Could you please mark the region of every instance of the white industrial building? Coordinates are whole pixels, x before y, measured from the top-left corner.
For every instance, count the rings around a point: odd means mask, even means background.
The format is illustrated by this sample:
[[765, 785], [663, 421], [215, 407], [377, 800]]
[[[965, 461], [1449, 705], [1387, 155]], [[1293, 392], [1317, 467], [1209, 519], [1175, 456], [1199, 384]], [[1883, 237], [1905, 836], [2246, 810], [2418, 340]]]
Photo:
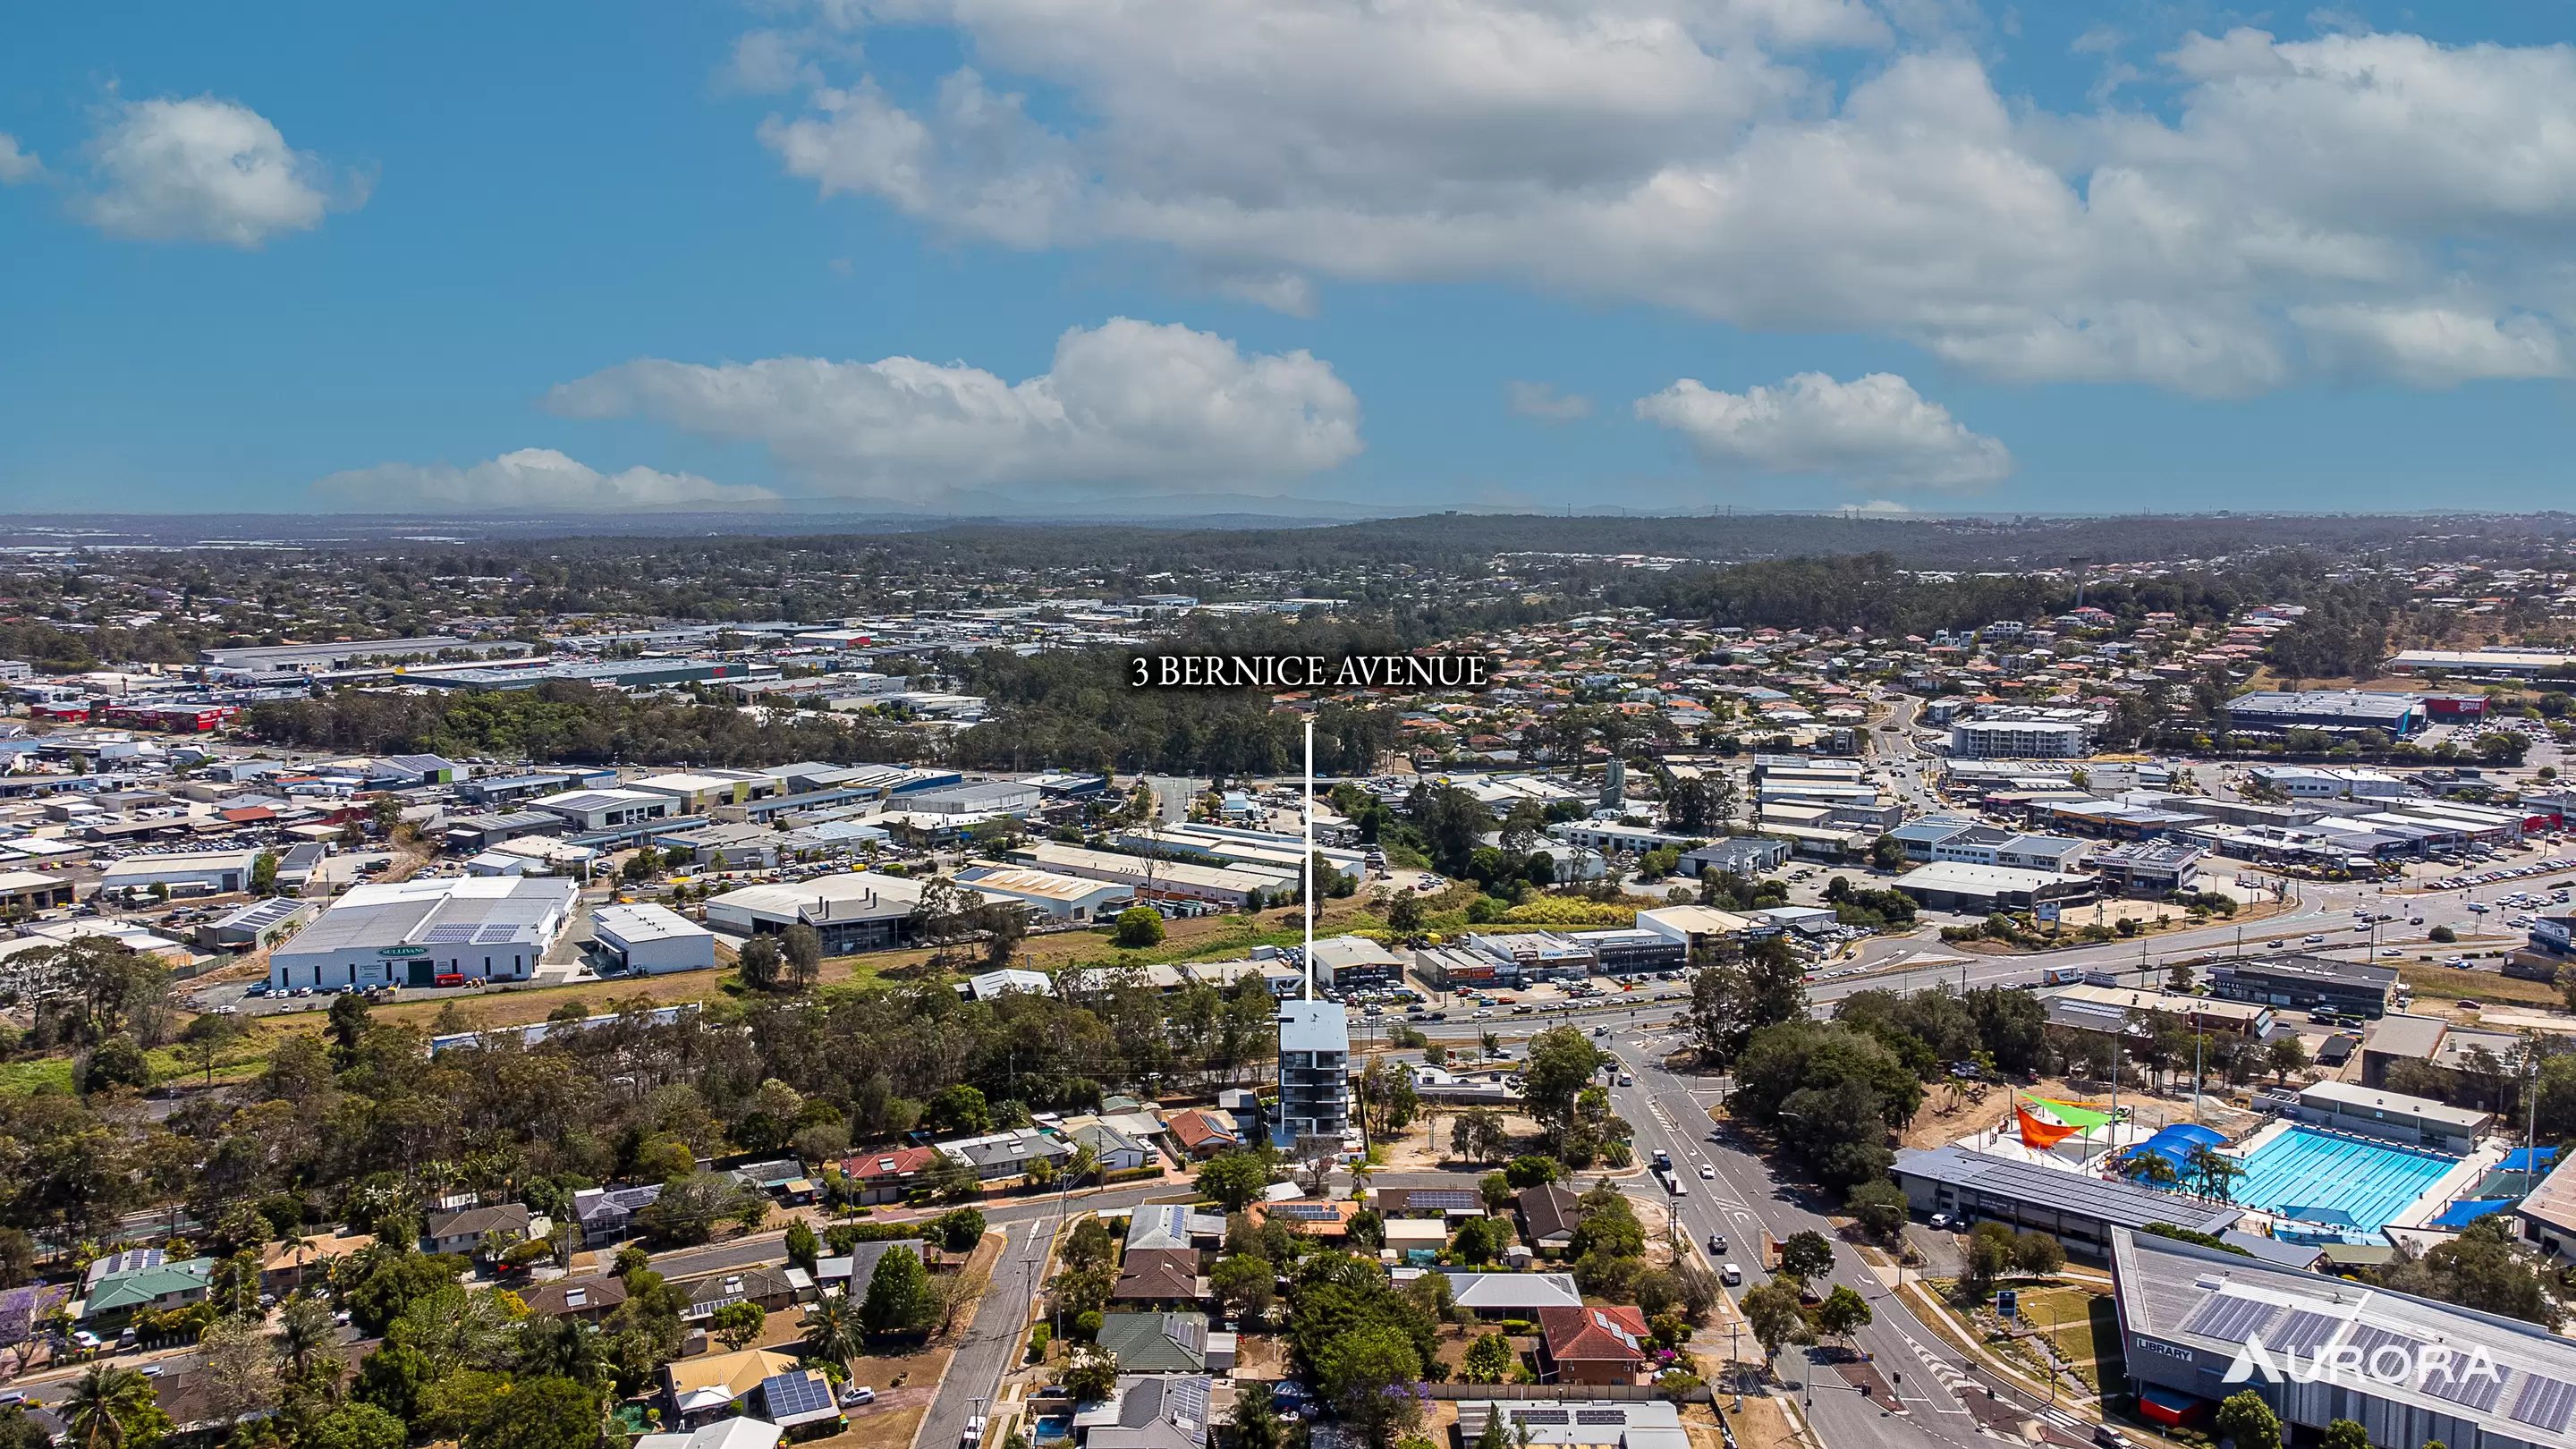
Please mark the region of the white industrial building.
[[1133, 888], [1115, 882], [1087, 879], [1024, 866], [976, 865], [957, 874], [956, 881], [987, 893], [1017, 899], [1059, 921], [1084, 923], [1113, 917], [1136, 902]]
[[526, 981], [569, 922], [579, 887], [570, 879], [491, 875], [358, 885], [337, 899], [320, 917], [271, 954], [271, 989], [401, 985], [430, 986], [442, 975], [484, 981]]
[[108, 866], [101, 876], [100, 890], [111, 893], [165, 886], [172, 894], [241, 892], [249, 889], [254, 866], [261, 852], [255, 848], [135, 856]]
[[2317, 798], [2396, 799], [2406, 793], [2404, 780], [2377, 770], [2333, 767], [2321, 768], [2256, 764], [2248, 772], [2256, 779], [2292, 798]]
[[1234, 908], [1251, 907], [1266, 899], [1296, 892], [1300, 876], [1293, 870], [1232, 865], [1222, 866], [1098, 850], [1041, 840], [1011, 852], [1011, 858], [1058, 874], [1123, 884], [1141, 899], [1197, 900]]
[[646, 974], [715, 968], [715, 936], [706, 928], [654, 903], [603, 905], [594, 912], [593, 925], [598, 946], [631, 973]]
[[591, 831], [617, 828], [674, 815], [675, 796], [642, 790], [607, 788], [568, 791], [538, 798], [528, 803], [534, 808], [556, 814], [579, 829]]

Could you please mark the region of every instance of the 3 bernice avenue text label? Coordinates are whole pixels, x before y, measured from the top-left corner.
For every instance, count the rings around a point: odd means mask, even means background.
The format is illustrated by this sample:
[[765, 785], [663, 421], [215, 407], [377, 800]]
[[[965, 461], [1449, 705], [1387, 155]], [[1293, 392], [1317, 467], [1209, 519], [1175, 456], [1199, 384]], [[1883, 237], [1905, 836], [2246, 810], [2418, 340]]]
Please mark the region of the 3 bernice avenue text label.
[[1489, 659], [1481, 654], [1171, 654], [1141, 654], [1131, 658], [1127, 683], [1134, 688], [1324, 690], [1387, 688], [1410, 690], [1481, 690], [1489, 684]]

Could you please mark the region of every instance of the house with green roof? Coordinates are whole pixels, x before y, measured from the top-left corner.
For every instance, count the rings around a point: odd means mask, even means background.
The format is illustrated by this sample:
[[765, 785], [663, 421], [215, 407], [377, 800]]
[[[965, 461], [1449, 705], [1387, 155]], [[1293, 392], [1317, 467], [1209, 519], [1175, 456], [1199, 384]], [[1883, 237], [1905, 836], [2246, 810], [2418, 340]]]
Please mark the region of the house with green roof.
[[89, 1285], [87, 1294], [74, 1316], [83, 1323], [124, 1319], [145, 1311], [163, 1312], [206, 1298], [216, 1260], [211, 1257], [198, 1257], [105, 1274]]

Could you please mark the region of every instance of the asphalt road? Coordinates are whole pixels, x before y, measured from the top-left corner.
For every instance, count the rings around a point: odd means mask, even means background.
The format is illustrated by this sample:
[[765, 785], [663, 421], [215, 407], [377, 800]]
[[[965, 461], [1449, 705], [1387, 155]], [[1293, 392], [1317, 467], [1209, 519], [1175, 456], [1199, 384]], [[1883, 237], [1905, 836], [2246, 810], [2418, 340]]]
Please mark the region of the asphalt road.
[[1146, 1183], [1081, 1195], [1028, 1198], [984, 1207], [987, 1223], [1004, 1231], [1007, 1247], [935, 1399], [914, 1438], [915, 1449], [937, 1449], [958, 1444], [967, 1418], [988, 1409], [1004, 1376], [1023, 1350], [1034, 1288], [1040, 1287], [1048, 1250], [1062, 1224], [1072, 1215], [1135, 1205], [1179, 1192], [1169, 1183]]
[[[1708, 1109], [1717, 1096], [1702, 1080], [1670, 1073], [1661, 1066], [1661, 1052], [1627, 1036], [1617, 1041], [1634, 1074], [1635, 1086], [1613, 1089], [1614, 1107], [1636, 1128], [1639, 1150], [1648, 1157], [1659, 1148], [1670, 1153], [1687, 1191], [1669, 1202], [1692, 1251], [1702, 1255], [1710, 1232], [1726, 1233], [1729, 1248], [1721, 1258], [1744, 1268], [1737, 1296], [1760, 1283], [1760, 1234], [1766, 1230], [1779, 1238], [1810, 1229], [1837, 1243], [1834, 1270], [1820, 1291], [1845, 1283], [1871, 1300], [1875, 1318], [1855, 1339], [1868, 1363], [1849, 1367], [1830, 1361], [1825, 1349], [1788, 1350], [1773, 1371], [1790, 1384], [1804, 1387], [1802, 1400], [1822, 1442], [1830, 1446], [1893, 1445], [1963, 1449], [1978, 1435], [1979, 1413], [1969, 1403], [1988, 1396], [1961, 1386], [1971, 1377], [1961, 1362], [1837, 1238], [1819, 1203], [1773, 1177], [1761, 1159], [1739, 1147], [1714, 1140]], [[1857, 1378], [1872, 1385], [1866, 1396], [1852, 1381]], [[1712, 1179], [1697, 1176], [1702, 1164], [1713, 1170]]]
[[959, 1444], [968, 1418], [988, 1411], [1003, 1375], [1024, 1349], [1032, 1293], [1059, 1219], [1047, 1217], [1005, 1223], [1006, 1247], [967, 1333], [960, 1339], [946, 1377], [913, 1442], [922, 1449]]

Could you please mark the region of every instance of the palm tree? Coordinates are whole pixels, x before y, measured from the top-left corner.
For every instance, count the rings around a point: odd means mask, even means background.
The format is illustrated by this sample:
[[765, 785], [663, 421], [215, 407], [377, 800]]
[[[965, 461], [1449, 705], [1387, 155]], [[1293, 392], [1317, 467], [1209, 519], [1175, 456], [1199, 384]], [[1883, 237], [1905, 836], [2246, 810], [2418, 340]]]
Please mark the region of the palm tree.
[[806, 1309], [799, 1323], [807, 1349], [816, 1357], [845, 1364], [861, 1348], [862, 1336], [857, 1312], [845, 1292], [823, 1296]]
[[288, 1363], [292, 1376], [301, 1379], [313, 1358], [328, 1351], [336, 1339], [336, 1324], [327, 1302], [311, 1293], [298, 1293], [287, 1300], [282, 1310], [276, 1335], [278, 1353]]
[[94, 1364], [75, 1384], [62, 1405], [72, 1441], [83, 1449], [122, 1449], [135, 1426], [160, 1413], [151, 1381], [135, 1369]]
[[2140, 1152], [2127, 1161], [2124, 1170], [2131, 1180], [2153, 1186], [2173, 1186], [2179, 1183], [2180, 1177], [2171, 1161], [2160, 1153]]

